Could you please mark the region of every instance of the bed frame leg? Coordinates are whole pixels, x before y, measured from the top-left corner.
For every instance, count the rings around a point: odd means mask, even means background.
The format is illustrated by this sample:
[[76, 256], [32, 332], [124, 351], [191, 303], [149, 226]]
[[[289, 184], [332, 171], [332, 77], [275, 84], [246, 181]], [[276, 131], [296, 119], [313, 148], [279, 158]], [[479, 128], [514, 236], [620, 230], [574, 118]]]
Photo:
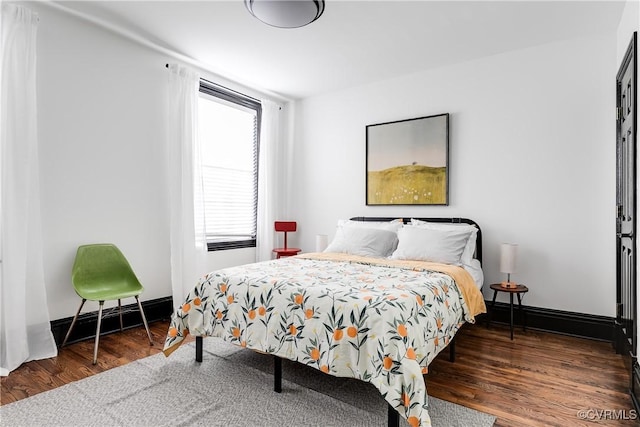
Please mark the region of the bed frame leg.
[[278, 393], [281, 393], [282, 387], [282, 359], [277, 356], [274, 356], [274, 391]]
[[456, 338], [452, 339], [449, 345], [450, 349], [450, 354], [449, 358], [451, 363], [455, 362], [455, 355], [456, 357], [455, 350], [455, 339]]
[[388, 427], [399, 427], [400, 423], [399, 422], [399, 414], [389, 403], [388, 406]]
[[196, 353], [195, 358], [197, 362], [202, 362], [203, 358], [203, 337], [201, 336], [197, 336], [196, 339], [195, 345]]

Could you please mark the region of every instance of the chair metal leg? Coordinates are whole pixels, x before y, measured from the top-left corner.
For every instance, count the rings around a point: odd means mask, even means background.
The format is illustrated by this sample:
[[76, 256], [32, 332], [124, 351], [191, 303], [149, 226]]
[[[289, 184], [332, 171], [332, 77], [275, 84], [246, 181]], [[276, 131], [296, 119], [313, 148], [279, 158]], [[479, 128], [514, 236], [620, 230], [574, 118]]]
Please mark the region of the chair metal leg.
[[97, 321], [97, 325], [95, 341], [94, 350], [93, 364], [95, 365], [97, 362], [97, 357], [99, 342], [101, 324], [104, 301], [99, 301], [99, 309]]
[[86, 301], [86, 299], [82, 299], [82, 301], [79, 308], [76, 313], [74, 317], [67, 333], [65, 337], [61, 346], [62, 347], [65, 345], [70, 335], [72, 330], [84, 304]]
[[123, 329], [123, 319], [122, 314], [121, 299], [118, 299], [119, 316], [120, 324], [120, 330], [122, 333]]
[[151, 346], [153, 346], [153, 343], [148, 325], [142, 306], [138, 296], [135, 296], [141, 315], [144, 324], [149, 340]]

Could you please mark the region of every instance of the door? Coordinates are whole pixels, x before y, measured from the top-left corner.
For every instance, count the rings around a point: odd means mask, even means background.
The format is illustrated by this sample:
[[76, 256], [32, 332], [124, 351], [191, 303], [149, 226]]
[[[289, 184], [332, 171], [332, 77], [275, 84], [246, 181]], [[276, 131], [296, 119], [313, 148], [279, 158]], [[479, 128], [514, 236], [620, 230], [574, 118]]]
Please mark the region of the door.
[[[616, 81], [617, 91], [617, 210], [616, 231], [617, 253], [617, 281], [616, 336], [615, 343], [617, 352], [624, 355], [632, 371], [636, 365], [637, 325], [636, 262], [636, 189], [637, 185], [636, 164], [637, 93], [636, 89], [637, 79], [636, 60], [637, 34], [635, 32], [619, 70]], [[634, 383], [632, 375], [632, 390]]]

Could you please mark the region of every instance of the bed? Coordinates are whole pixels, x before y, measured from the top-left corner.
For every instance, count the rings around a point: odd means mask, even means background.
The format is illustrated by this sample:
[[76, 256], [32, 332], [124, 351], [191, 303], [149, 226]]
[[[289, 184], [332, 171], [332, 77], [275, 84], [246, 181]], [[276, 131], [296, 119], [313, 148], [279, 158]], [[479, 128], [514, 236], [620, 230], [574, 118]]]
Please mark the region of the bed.
[[418, 218], [406, 219], [358, 217], [339, 222], [334, 239], [324, 252], [300, 255], [214, 271], [201, 278], [172, 317], [163, 351], [168, 357], [190, 334], [196, 336], [196, 360], [202, 361], [202, 337], [216, 336], [246, 348], [274, 355], [274, 390], [280, 391], [282, 357], [308, 365], [334, 376], [355, 378], [372, 383], [389, 404], [389, 425], [398, 425], [400, 415], [412, 426], [430, 426], [427, 391], [424, 377], [432, 360], [453, 341], [456, 333], [466, 323], [474, 323], [477, 315], [486, 311], [482, 294], [481, 247], [481, 230], [475, 222], [464, 218]]

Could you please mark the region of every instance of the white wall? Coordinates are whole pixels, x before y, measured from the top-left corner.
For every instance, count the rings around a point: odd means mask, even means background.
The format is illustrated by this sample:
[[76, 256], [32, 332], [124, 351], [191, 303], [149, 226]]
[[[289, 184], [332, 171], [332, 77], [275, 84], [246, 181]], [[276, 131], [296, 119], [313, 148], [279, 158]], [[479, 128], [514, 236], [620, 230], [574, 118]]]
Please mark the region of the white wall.
[[[321, 233], [333, 236], [337, 219], [355, 216], [462, 216], [476, 220], [483, 229], [485, 284], [505, 279], [499, 271], [499, 243], [516, 242], [520, 248], [519, 271], [511, 277], [531, 288], [525, 299], [526, 305], [600, 315], [614, 316], [615, 299], [615, 104], [616, 34], [610, 34], [544, 45], [307, 99], [298, 105], [295, 195], [298, 201], [295, 214], [300, 224], [300, 244], [304, 250], [313, 250], [315, 235]], [[365, 206], [365, 125], [450, 112], [450, 203], [449, 207]]]
[[[286, 183], [292, 186], [296, 197], [285, 202], [289, 218], [299, 220], [299, 232], [292, 236], [292, 243], [313, 251], [317, 232], [332, 235], [336, 219], [357, 215], [465, 216], [478, 220], [485, 234], [485, 271], [488, 283], [502, 279], [497, 267], [498, 245], [502, 240], [520, 243], [522, 266], [515, 278], [531, 286], [525, 304], [596, 314], [613, 315], [615, 167], [613, 107], [616, 101], [611, 87], [616, 68], [616, 40], [614, 35], [563, 42], [488, 58], [302, 101], [287, 116], [297, 124], [294, 178]], [[167, 56], [36, 2], [29, 6], [39, 12], [38, 83], [44, 250], [49, 308], [53, 320], [74, 315], [79, 302], [70, 284], [70, 271], [77, 245], [108, 240], [120, 246], [147, 288], [142, 300], [170, 296], [168, 224], [164, 186], [163, 113]], [[449, 207], [366, 207], [364, 203], [364, 128], [367, 124], [445, 112], [451, 113], [451, 202]], [[210, 270], [254, 261], [254, 250], [239, 250], [210, 254]]]
[[[167, 77], [165, 63], [174, 62], [171, 58], [82, 20], [37, 3], [28, 5], [40, 14], [37, 52], [38, 116], [42, 189], [43, 238], [44, 263], [49, 309], [52, 320], [73, 316], [80, 302], [71, 285], [70, 274], [77, 245], [98, 242], [112, 242], [121, 248], [145, 287], [141, 300], [147, 300], [170, 296], [169, 245], [167, 202], [165, 187], [164, 118], [165, 92]], [[249, 249], [210, 253], [210, 270], [255, 261], [255, 250]], [[97, 310], [97, 303], [86, 303], [84, 311]], [[205, 78], [220, 81], [204, 73]]]
[[[96, 242], [112, 242], [121, 248], [146, 288], [142, 300], [170, 295], [168, 237], [166, 199], [162, 187], [165, 177], [162, 166], [164, 160], [163, 113], [164, 103], [163, 90], [165, 79], [162, 57], [69, 16], [41, 7], [37, 52], [38, 105], [43, 217], [44, 263], [50, 314], [53, 320], [74, 315], [79, 301], [71, 286], [70, 273], [77, 245]], [[86, 310], [95, 310], [98, 304], [91, 304]]]
[[640, 22], [640, 2], [636, 0], [627, 0], [620, 21], [617, 32], [617, 64], [620, 64], [630, 43], [633, 32], [639, 30]]

